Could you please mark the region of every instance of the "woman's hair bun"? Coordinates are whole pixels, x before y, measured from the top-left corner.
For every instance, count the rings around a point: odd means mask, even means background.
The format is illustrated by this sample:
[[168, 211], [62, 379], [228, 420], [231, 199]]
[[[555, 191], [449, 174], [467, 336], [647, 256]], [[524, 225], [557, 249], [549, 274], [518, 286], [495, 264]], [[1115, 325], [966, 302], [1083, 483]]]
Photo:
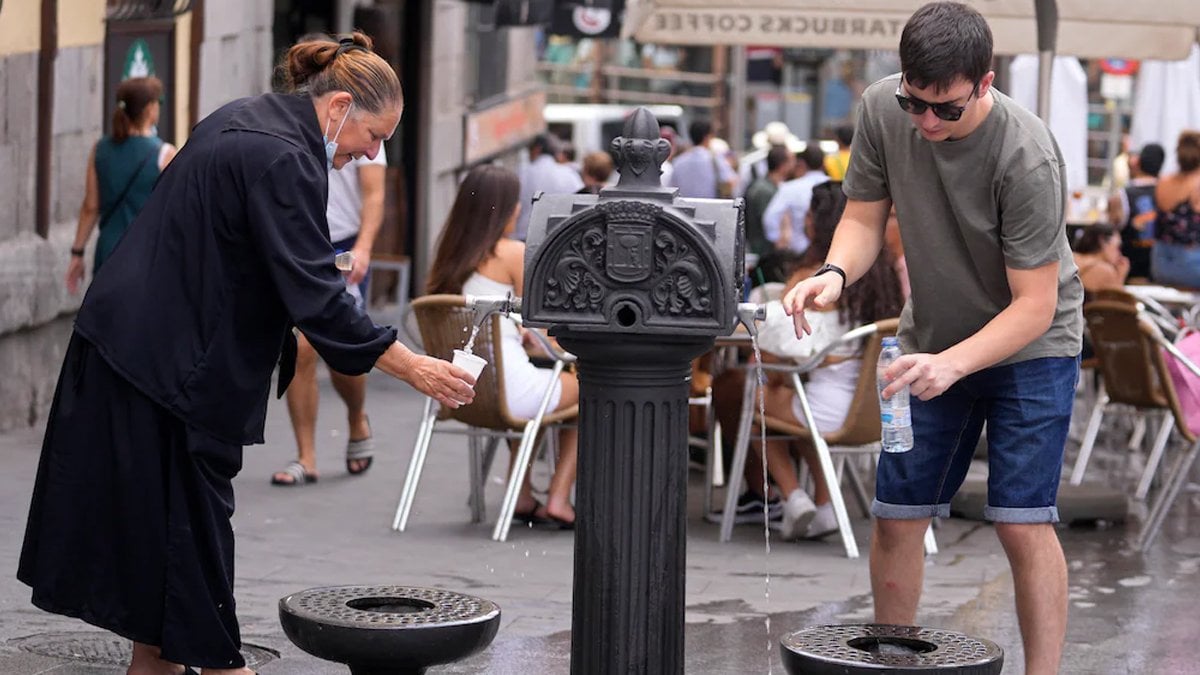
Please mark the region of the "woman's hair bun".
[[277, 80], [285, 92], [305, 92], [314, 97], [319, 97], [330, 91], [345, 91], [350, 93], [358, 105], [371, 112], [378, 112], [388, 105], [402, 101], [400, 84], [393, 68], [373, 51], [373, 40], [360, 30], [334, 39], [326, 35], [308, 36], [287, 50], [277, 69]]

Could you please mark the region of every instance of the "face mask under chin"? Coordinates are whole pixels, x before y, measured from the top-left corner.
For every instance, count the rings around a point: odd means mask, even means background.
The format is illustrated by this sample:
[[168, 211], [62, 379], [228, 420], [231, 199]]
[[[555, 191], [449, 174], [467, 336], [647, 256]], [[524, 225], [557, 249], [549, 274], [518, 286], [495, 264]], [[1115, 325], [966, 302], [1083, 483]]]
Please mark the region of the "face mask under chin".
[[338, 145], [337, 140], [345, 123], [352, 111], [354, 103], [352, 101], [348, 107], [336, 130], [332, 141], [328, 137], [328, 130], [331, 120], [327, 120], [325, 131], [322, 138], [325, 142], [325, 150], [327, 162], [327, 170], [333, 170], [334, 160], [337, 153]]

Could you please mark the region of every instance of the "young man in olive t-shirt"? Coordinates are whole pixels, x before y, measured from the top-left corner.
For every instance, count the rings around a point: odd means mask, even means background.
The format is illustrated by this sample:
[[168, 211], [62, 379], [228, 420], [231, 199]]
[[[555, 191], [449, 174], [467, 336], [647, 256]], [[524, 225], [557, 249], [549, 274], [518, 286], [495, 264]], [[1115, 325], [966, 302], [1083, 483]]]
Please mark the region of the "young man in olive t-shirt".
[[1059, 519], [1055, 503], [1078, 370], [1082, 322], [1082, 290], [1064, 231], [1063, 159], [1046, 125], [991, 87], [992, 34], [983, 18], [970, 6], [949, 2], [925, 5], [906, 23], [899, 46], [903, 73], [877, 82], [864, 93], [844, 187], [848, 202], [824, 268], [789, 292], [783, 306], [795, 319], [798, 338], [809, 329], [803, 310], [827, 308], [868, 269], [883, 244], [885, 221], [895, 204], [913, 292], [901, 316], [899, 335], [905, 354], [889, 368], [885, 397], [910, 386], [915, 444], [909, 453], [880, 455], [870, 559], [876, 622], [913, 625], [923, 582], [923, 534], [933, 516], [949, 516], [949, 503], [964, 479], [984, 422], [988, 427], [989, 467], [987, 518], [993, 521], [1012, 568], [1027, 674], [1057, 673], [1065, 635], [1067, 612], [1067, 569], [1053, 525]]

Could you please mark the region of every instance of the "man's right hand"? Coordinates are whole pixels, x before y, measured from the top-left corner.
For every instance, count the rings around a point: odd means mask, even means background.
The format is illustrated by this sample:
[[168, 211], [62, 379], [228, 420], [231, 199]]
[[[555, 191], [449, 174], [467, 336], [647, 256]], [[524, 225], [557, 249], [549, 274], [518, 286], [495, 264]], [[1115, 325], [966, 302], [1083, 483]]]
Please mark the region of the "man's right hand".
[[811, 334], [812, 329], [804, 313], [806, 309], [824, 311], [833, 307], [840, 296], [842, 289], [842, 279], [837, 273], [827, 272], [826, 273], [801, 281], [786, 294], [782, 302], [785, 313], [793, 318], [797, 338], [802, 339], [804, 335]]

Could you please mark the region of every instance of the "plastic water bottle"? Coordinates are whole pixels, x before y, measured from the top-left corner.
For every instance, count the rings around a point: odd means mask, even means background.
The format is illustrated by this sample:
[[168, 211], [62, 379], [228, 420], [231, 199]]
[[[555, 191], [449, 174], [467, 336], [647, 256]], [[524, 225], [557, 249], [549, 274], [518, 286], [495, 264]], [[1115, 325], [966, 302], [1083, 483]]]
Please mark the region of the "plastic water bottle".
[[881, 395], [888, 383], [884, 375], [887, 368], [902, 354], [897, 337], [884, 337], [882, 343], [882, 347], [877, 366], [877, 389], [879, 393], [882, 431], [881, 444], [884, 452], [901, 453], [911, 450], [913, 446], [913, 435], [909, 391], [907, 386], [892, 395], [890, 399], [886, 399]]

